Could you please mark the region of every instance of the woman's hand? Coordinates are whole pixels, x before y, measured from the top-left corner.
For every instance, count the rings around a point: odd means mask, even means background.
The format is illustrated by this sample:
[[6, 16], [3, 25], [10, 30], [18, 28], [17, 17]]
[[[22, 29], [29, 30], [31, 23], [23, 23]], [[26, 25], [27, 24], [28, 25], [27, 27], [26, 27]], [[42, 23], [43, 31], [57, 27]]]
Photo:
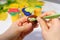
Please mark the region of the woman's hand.
[[32, 23], [28, 23], [27, 21], [27, 17], [24, 17], [22, 18], [11, 25], [11, 26], [5, 33], [0, 36], [0, 40], [21, 40], [28, 34], [33, 31]]
[[53, 11], [48, 11], [50, 12], [46, 12], [39, 17], [37, 19], [40, 25], [41, 25], [42, 31], [43, 36], [44, 40], [60, 40], [60, 20], [57, 18], [46, 20], [41, 17], [52, 15], [56, 13]]

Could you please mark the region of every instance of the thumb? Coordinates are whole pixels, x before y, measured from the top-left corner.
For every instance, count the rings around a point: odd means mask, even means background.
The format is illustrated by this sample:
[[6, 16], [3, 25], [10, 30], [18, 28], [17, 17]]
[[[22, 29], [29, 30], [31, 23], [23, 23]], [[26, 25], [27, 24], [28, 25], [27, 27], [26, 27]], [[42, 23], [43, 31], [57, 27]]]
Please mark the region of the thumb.
[[48, 27], [46, 23], [42, 18], [38, 17], [37, 16], [37, 20], [41, 27], [43, 31], [47, 31], [48, 29]]

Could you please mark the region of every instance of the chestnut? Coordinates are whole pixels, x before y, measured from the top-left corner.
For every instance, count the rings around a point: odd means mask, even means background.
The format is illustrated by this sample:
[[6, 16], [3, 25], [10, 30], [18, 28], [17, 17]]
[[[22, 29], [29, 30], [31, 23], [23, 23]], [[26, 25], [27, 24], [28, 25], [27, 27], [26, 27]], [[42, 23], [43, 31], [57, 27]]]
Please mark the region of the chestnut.
[[31, 24], [35, 27], [37, 24], [37, 19], [36, 21], [37, 16], [33, 15], [32, 15], [28, 17], [28, 23], [33, 23]]

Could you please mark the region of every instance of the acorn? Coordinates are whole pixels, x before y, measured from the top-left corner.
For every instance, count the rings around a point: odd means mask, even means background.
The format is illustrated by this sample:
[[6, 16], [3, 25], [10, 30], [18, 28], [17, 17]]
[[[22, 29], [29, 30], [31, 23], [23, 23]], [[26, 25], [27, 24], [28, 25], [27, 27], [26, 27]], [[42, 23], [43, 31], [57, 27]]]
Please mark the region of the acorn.
[[28, 23], [33, 23], [31, 24], [35, 27], [37, 24], [37, 18], [36, 20], [37, 16], [33, 15], [32, 15], [28, 17]]

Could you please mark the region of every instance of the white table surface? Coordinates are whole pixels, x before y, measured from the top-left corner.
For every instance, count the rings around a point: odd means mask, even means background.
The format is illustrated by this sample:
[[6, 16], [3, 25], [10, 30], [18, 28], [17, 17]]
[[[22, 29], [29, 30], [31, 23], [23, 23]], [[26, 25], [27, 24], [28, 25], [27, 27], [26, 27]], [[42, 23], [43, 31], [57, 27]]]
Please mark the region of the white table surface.
[[[34, 29], [34, 31], [25, 37], [24, 40], [42, 40], [41, 29], [39, 26], [38, 28]], [[58, 13], [60, 13], [60, 4], [53, 3], [51, 2], [47, 2], [46, 0], [44, 7], [43, 6], [43, 11], [54, 10]], [[11, 23], [10, 16], [8, 16], [8, 18], [4, 21], [0, 21], [0, 36], [2, 34], [10, 27]], [[8, 13], [8, 15], [9, 15], [9, 14]]]

